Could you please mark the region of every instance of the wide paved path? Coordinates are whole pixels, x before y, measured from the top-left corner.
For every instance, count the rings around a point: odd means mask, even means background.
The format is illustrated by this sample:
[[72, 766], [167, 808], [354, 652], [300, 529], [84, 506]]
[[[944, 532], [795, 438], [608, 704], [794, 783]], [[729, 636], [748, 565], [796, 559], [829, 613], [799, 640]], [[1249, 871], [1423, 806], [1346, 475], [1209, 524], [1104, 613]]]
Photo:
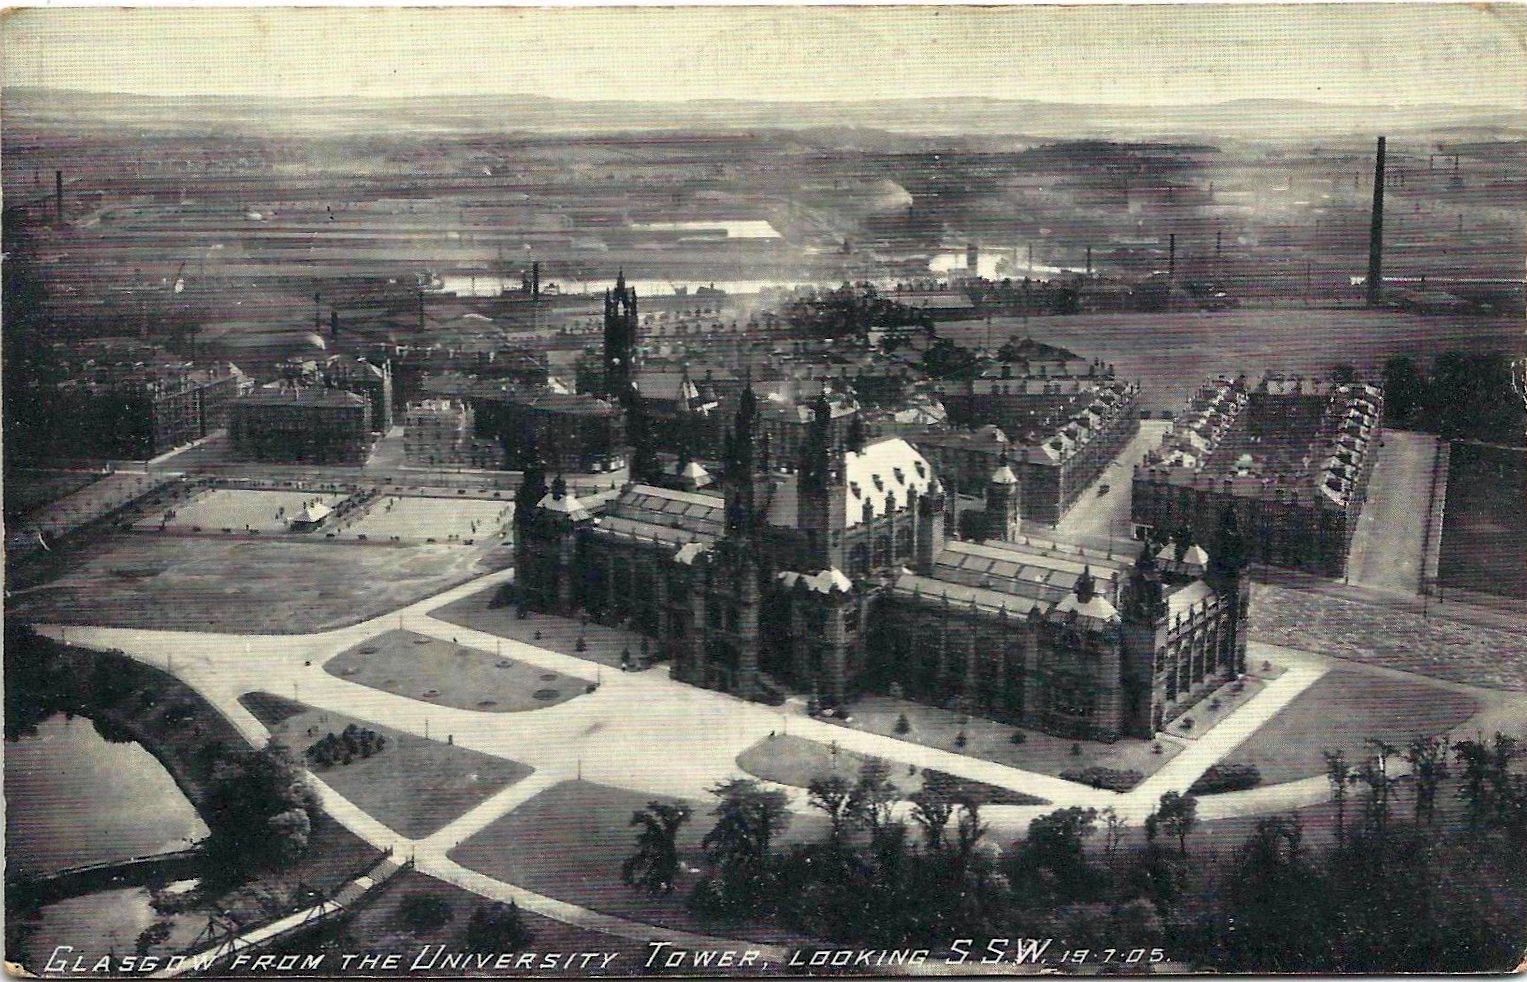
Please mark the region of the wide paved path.
[[[1141, 421], [1139, 432], [1121, 450], [1091, 485], [1082, 491], [1056, 527], [1057, 534], [1068, 536], [1129, 538], [1131, 534], [1130, 512], [1133, 469], [1149, 450], [1159, 445], [1162, 437], [1171, 424], [1162, 420], [1150, 421]], [[1106, 494], [1098, 495], [1100, 484], [1108, 484], [1111, 488]]]
[[1425, 526], [1431, 507], [1432, 471], [1438, 441], [1435, 435], [1390, 430], [1383, 434], [1384, 445], [1375, 447], [1376, 457], [1367, 495], [1349, 550], [1348, 581], [1378, 590], [1415, 596], [1418, 592], [1424, 570]]
[[[746, 776], [736, 765], [737, 755], [770, 733], [785, 730], [798, 736], [1042, 797], [1047, 806], [988, 806], [983, 812], [996, 842], [1021, 838], [1032, 818], [1061, 806], [1112, 807], [1131, 822], [1143, 822], [1165, 790], [1186, 791], [1193, 781], [1322, 675], [1325, 661], [1291, 652], [1275, 653], [1287, 670], [1130, 793], [1119, 794], [1088, 788], [1053, 777], [808, 718], [796, 706], [768, 707], [674, 681], [661, 669], [623, 674], [590, 661], [437, 620], [429, 612], [513, 576], [502, 570], [359, 625], [308, 635], [238, 635], [115, 628], [43, 626], [42, 633], [88, 647], [117, 650], [178, 676], [226, 715], [251, 742], [262, 745], [269, 731], [237, 701], [245, 692], [265, 691], [402, 731], [531, 765], [535, 773], [489, 798], [430, 836], [414, 841], [396, 832], [319, 780], [314, 781], [331, 816], [374, 846], [413, 856], [421, 871], [486, 897], [517, 903], [531, 911], [575, 926], [637, 940], [658, 939], [693, 945], [719, 942], [585, 909], [467, 869], [447, 856], [454, 847], [545, 789], [574, 777], [641, 793], [704, 800], [707, 788], [728, 777]], [[366, 639], [397, 628], [492, 651], [553, 671], [602, 683], [596, 691], [549, 708], [517, 713], [494, 713], [444, 707], [365, 686], [324, 672], [323, 662]], [[1305, 782], [1201, 798], [1201, 818], [1282, 811], [1323, 799], [1323, 790]], [[807, 811], [804, 793], [789, 788], [794, 810]]]

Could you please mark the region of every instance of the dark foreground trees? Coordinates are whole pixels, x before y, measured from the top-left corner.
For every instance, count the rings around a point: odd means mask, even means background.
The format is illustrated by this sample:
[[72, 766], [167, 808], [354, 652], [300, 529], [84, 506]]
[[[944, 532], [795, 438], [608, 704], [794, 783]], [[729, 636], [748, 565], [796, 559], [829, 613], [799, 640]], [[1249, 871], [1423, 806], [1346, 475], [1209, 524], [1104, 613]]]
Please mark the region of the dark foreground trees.
[[293, 754], [286, 747], [273, 741], [261, 750], [228, 753], [212, 769], [205, 810], [211, 834], [208, 844], [209, 852], [230, 869], [246, 870], [291, 864], [305, 852], [312, 824], [320, 812], [318, 798]]
[[467, 950], [472, 953], [493, 953], [523, 950], [533, 942], [535, 936], [526, 925], [520, 909], [512, 902], [508, 904], [498, 903], [479, 904], [475, 907], [466, 927], [464, 942]]
[[967, 787], [935, 777], [909, 797], [896, 790], [883, 766], [869, 766], [857, 781], [831, 776], [812, 783], [804, 802], [827, 818], [827, 830], [815, 841], [779, 845], [788, 824], [787, 797], [750, 780], [729, 781], [714, 788], [716, 825], [705, 839], [706, 872], [691, 897], [691, 907], [709, 916], [763, 920], [838, 943], [867, 946], [916, 946], [941, 951], [958, 938], [1053, 938], [1056, 949], [1160, 949], [1168, 959], [1199, 969], [1242, 972], [1353, 973], [1501, 971], [1514, 967], [1527, 941], [1527, 776], [1521, 773], [1527, 749], [1510, 737], [1445, 745], [1423, 740], [1402, 749], [1371, 743], [1372, 757], [1351, 762], [1334, 752], [1327, 764], [1342, 823], [1330, 809], [1260, 818], [1239, 844], [1210, 846], [1193, 796], [1168, 793], [1140, 829], [1108, 810], [1060, 808], [1032, 820], [1021, 840], [993, 843], [984, 802]]

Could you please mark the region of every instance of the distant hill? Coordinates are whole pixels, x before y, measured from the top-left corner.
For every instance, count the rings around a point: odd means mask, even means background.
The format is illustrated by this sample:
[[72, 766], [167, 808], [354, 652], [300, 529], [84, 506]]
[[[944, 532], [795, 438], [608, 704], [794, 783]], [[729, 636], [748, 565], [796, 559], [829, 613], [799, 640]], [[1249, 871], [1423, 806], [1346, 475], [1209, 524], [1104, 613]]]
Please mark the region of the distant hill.
[[[1272, 100], [1241, 100], [1214, 104], [1152, 107], [975, 98], [909, 98], [866, 101], [777, 103], [724, 100], [665, 102], [578, 101], [516, 95], [445, 95], [427, 98], [276, 98], [221, 96], [172, 97], [15, 87], [0, 93], [7, 125], [24, 128], [130, 126], [151, 131], [189, 133], [225, 131], [268, 134], [406, 130], [415, 133], [584, 133], [653, 130], [876, 130], [899, 134], [1006, 136], [1040, 140], [1070, 138], [1281, 140], [1301, 136], [1369, 138], [1375, 132], [1455, 132], [1502, 138], [1527, 136], [1527, 113], [1495, 106], [1360, 106]], [[853, 142], [876, 143], [872, 135], [859, 133]]]

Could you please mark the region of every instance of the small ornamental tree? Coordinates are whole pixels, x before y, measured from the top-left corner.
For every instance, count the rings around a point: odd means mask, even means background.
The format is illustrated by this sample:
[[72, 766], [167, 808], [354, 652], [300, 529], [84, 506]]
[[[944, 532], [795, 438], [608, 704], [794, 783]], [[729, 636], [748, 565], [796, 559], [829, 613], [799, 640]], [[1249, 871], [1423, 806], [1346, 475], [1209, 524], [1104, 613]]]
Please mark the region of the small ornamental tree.
[[433, 931], [442, 927], [452, 919], [453, 914], [449, 903], [442, 898], [421, 893], [414, 893], [406, 896], [400, 902], [397, 915], [400, 923], [407, 929], [415, 933]]
[[508, 904], [498, 903], [480, 904], [475, 907], [467, 925], [464, 940], [467, 951], [474, 954], [485, 954], [521, 950], [529, 946], [534, 940], [534, 935], [525, 924], [520, 910], [512, 901]]
[[629, 824], [640, 828], [636, 838], [636, 852], [622, 863], [621, 877], [627, 885], [651, 894], [668, 894], [673, 892], [680, 869], [677, 835], [680, 829], [691, 817], [690, 809], [684, 805], [652, 800], [643, 809], [633, 813]]

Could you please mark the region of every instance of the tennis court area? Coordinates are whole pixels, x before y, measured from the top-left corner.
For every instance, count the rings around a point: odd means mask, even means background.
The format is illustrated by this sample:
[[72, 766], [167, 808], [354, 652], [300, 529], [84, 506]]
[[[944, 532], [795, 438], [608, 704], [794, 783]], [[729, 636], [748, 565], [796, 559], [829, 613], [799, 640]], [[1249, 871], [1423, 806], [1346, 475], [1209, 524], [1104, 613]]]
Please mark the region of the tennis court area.
[[339, 538], [365, 538], [369, 540], [434, 541], [438, 543], [482, 541], [506, 535], [512, 519], [513, 507], [509, 502], [459, 498], [384, 496], [375, 500], [363, 514], [342, 524], [335, 532]]
[[135, 529], [150, 531], [162, 528], [166, 530], [216, 532], [228, 529], [236, 532], [255, 531], [263, 533], [279, 533], [288, 531], [290, 520], [311, 503], [317, 502], [332, 508], [346, 496], [305, 491], [275, 491], [217, 488], [205, 490], [189, 501], [175, 504], [163, 512], [149, 513], [134, 525]]

